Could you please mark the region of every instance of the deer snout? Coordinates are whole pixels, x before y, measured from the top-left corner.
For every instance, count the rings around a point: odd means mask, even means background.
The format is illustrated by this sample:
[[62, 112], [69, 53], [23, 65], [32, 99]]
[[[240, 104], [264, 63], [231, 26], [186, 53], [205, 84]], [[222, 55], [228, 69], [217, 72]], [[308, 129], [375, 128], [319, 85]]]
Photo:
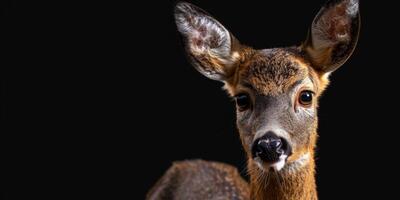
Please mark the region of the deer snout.
[[266, 134], [259, 138], [255, 140], [252, 146], [252, 154], [253, 158], [259, 157], [262, 161], [269, 163], [274, 163], [280, 161], [281, 157], [285, 155], [286, 155], [285, 158], [289, 155], [291, 154], [290, 149], [291, 149], [287, 141], [283, 138], [278, 136], [272, 132], [267, 132]]

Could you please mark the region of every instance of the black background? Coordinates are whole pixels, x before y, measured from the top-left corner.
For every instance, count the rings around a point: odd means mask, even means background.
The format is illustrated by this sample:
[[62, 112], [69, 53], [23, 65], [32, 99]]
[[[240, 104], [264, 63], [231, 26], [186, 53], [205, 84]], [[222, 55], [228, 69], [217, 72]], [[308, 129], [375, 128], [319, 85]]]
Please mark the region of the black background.
[[[222, 84], [207, 79], [194, 70], [187, 61], [173, 19], [172, 11], [175, 1], [107, 2], [35, 2], [3, 1], [2, 6], [2, 48], [4, 52], [1, 64], [2, 140], [2, 193], [4, 199], [38, 198], [61, 199], [65, 198], [84, 199], [106, 198], [119, 199], [143, 199], [146, 193], [173, 161], [199, 158], [224, 162], [236, 165], [244, 176], [245, 159], [235, 126], [234, 104], [221, 88]], [[372, 1], [361, 1], [362, 25], [361, 36], [356, 50], [350, 60], [331, 77], [332, 83], [320, 101], [319, 118], [320, 123], [317, 153], [317, 185], [320, 199], [351, 199], [368, 198], [388, 199], [396, 187], [389, 180], [397, 180], [396, 150], [397, 121], [398, 51], [396, 47], [398, 40], [397, 21], [398, 11], [394, 5]], [[199, 1], [191, 1], [210, 13], [229, 29], [242, 43], [258, 48], [269, 48], [299, 44], [306, 36], [309, 24], [325, 1]]]

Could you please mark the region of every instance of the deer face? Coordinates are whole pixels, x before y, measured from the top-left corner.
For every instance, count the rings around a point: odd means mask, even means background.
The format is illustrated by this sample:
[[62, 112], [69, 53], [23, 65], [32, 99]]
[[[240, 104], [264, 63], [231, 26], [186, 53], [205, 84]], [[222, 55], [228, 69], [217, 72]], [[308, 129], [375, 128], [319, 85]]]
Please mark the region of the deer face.
[[307, 162], [313, 151], [315, 145], [317, 122], [317, 102], [318, 98], [328, 83], [328, 76], [348, 59], [355, 47], [357, 41], [359, 28], [358, 0], [332, 0], [323, 7], [312, 23], [309, 36], [302, 45], [297, 47], [256, 50], [240, 44], [238, 40], [217, 21], [204, 11], [188, 3], [178, 3], [175, 10], [175, 17], [178, 29], [182, 35], [185, 42], [189, 58], [196, 69], [208, 78], [224, 82], [226, 90], [235, 99], [237, 106], [237, 125], [244, 148], [249, 158], [249, 162], [255, 164], [264, 170], [274, 169], [278, 171], [289, 167], [284, 166], [299, 166]]
[[238, 70], [233, 79], [227, 83], [226, 87], [230, 94], [235, 98], [237, 106], [237, 126], [240, 133], [243, 145], [250, 158], [254, 159], [259, 166], [267, 167], [272, 167], [279, 171], [284, 166], [285, 162], [289, 162], [297, 160], [312, 150], [316, 136], [315, 131], [317, 120], [316, 110], [317, 106], [317, 99], [321, 89], [319, 86], [321, 84], [317, 74], [313, 70], [302, 58], [293, 53], [288, 49], [269, 49], [265, 50], [253, 51], [250, 58], [238, 66]]

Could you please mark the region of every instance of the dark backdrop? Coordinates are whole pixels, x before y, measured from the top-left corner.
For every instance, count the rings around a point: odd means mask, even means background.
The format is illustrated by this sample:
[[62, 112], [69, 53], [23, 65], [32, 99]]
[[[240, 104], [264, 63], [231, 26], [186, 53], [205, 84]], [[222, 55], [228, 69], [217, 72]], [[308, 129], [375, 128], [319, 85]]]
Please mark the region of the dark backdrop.
[[[184, 54], [181, 41], [175, 27], [172, 12], [175, 1], [89, 2], [41, 3], [35, 2], [5, 1], [2, 5], [2, 48], [4, 52], [1, 60], [2, 76], [2, 140], [2, 194], [4, 199], [19, 199], [23, 197], [58, 199], [66, 198], [83, 199], [107, 198], [112, 199], [143, 199], [146, 193], [173, 161], [198, 158], [225, 162], [237, 166], [244, 176], [245, 159], [235, 126], [234, 104], [221, 89], [222, 84], [206, 79], [191, 67]], [[398, 53], [396, 46], [398, 42], [397, 19], [399, 15], [394, 5], [372, 1], [361, 1], [362, 20], [361, 39], [351, 59], [331, 77], [332, 83], [321, 100], [319, 112], [319, 136], [317, 152], [317, 182], [320, 199], [350, 199], [369, 198], [388, 199], [395, 186], [388, 181], [397, 179], [396, 154], [397, 119]], [[299, 44], [306, 36], [309, 25], [324, 1], [199, 1], [191, 2], [208, 11], [227, 27], [242, 43], [258, 48], [268, 48]]]

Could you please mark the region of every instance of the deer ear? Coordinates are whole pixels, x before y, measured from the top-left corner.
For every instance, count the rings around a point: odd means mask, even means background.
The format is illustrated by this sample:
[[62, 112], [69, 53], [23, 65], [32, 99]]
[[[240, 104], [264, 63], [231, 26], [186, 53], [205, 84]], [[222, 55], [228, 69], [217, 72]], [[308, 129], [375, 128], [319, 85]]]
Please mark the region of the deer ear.
[[312, 23], [308, 38], [302, 47], [310, 59], [315, 70], [321, 73], [328, 73], [333, 71], [340, 67], [351, 55], [356, 45], [358, 39], [360, 26], [359, 0], [329, 0], [323, 8], [319, 12]]
[[240, 45], [236, 39], [216, 20], [199, 8], [191, 4], [185, 2], [181, 2], [176, 5], [174, 14], [178, 30], [181, 34], [185, 42], [186, 50], [190, 59], [197, 70], [207, 77], [214, 80], [224, 81], [233, 75], [236, 61], [238, 60], [238, 55], [237, 51]]

